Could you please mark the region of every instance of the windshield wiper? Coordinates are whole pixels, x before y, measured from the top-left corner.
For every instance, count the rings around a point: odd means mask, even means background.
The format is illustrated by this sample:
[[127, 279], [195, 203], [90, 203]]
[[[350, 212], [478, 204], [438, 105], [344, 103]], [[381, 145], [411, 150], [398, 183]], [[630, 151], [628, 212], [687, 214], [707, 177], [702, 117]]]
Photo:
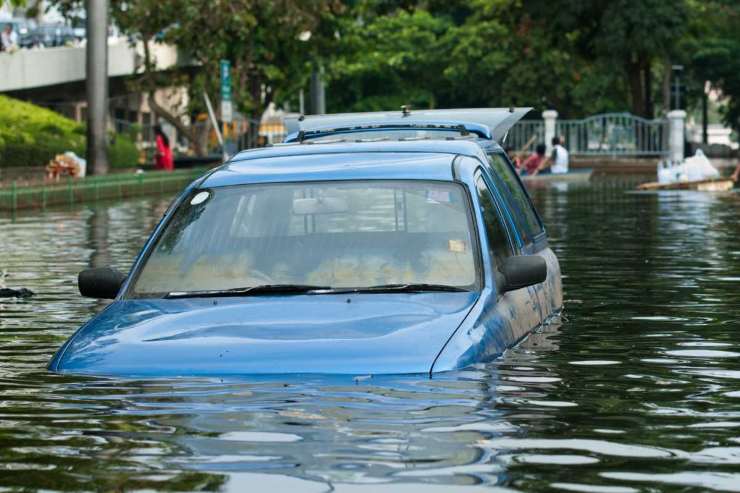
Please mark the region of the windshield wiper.
[[329, 293], [371, 293], [394, 292], [430, 292], [434, 291], [441, 292], [465, 292], [470, 290], [464, 288], [450, 285], [423, 283], [408, 283], [404, 284], [391, 284], [353, 288], [333, 288], [327, 291]]
[[293, 294], [310, 293], [316, 291], [323, 291], [331, 289], [326, 286], [291, 284], [267, 284], [241, 288], [236, 288], [221, 290], [186, 291], [182, 292], [175, 291], [167, 293], [164, 298], [184, 298], [207, 297], [248, 296], [270, 294]]

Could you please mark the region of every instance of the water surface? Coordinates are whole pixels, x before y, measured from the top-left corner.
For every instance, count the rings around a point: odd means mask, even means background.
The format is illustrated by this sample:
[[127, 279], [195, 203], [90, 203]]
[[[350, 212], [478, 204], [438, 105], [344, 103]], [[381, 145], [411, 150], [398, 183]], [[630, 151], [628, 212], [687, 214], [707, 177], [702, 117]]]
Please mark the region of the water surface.
[[547, 189], [534, 191], [564, 273], [567, 321], [539, 332], [494, 363], [429, 379], [417, 377], [377, 377], [355, 380], [348, 377], [122, 380], [57, 376], [44, 370], [49, 359], [66, 337], [104, 305], [76, 294], [76, 272], [89, 266], [112, 265], [125, 271], [168, 204], [167, 199], [154, 198], [0, 217], [0, 272], [6, 269], [8, 286], [30, 288], [38, 294], [29, 300], [0, 302], [0, 491], [113, 491], [136, 490], [418, 492], [451, 491], [567, 491], [603, 493], [674, 491], [740, 491], [740, 195], [734, 194], [667, 193], [635, 194], [608, 185], [565, 190]]

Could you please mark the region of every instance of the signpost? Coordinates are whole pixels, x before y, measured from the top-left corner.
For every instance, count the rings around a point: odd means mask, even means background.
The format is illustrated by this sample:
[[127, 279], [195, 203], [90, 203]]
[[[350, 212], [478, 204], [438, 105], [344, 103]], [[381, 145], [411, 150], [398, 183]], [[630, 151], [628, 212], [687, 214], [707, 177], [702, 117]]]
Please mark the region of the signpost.
[[221, 93], [221, 119], [224, 124], [233, 122], [233, 113], [231, 96], [232, 92], [230, 64], [230, 60], [220, 60], [220, 67]]
[[233, 142], [230, 138], [230, 134], [228, 126], [232, 123], [233, 119], [232, 93], [231, 74], [231, 65], [229, 60], [222, 59], [220, 62], [221, 100], [221, 114], [223, 138], [224, 156], [233, 155], [235, 151]]

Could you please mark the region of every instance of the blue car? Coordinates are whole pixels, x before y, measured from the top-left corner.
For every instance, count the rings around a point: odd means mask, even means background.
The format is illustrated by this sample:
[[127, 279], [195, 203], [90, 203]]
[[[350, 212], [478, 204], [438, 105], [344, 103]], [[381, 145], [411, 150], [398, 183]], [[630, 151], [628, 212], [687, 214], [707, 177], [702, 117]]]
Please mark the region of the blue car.
[[282, 145], [239, 153], [228, 163], [194, 182], [176, 199], [150, 237], [127, 276], [108, 268], [83, 271], [78, 278], [81, 295], [115, 300], [79, 330], [61, 348], [50, 362], [50, 370], [67, 373], [126, 376], [214, 376], [301, 373], [361, 375], [378, 374], [427, 374], [458, 369], [494, 358], [560, 312], [562, 301], [560, 269], [540, 219], [516, 177], [494, 172], [483, 149], [474, 141], [455, 139]]

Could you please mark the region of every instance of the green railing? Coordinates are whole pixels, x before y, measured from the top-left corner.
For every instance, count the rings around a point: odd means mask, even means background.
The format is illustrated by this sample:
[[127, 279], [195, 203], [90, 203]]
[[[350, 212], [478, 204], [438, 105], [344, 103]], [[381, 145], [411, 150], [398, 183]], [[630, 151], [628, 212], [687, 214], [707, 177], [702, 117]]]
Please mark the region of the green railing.
[[204, 173], [209, 168], [192, 168], [170, 172], [149, 172], [138, 174], [131, 173], [89, 177], [81, 179], [66, 178], [58, 182], [27, 186], [19, 186], [14, 182], [0, 190], [0, 210], [13, 211], [21, 209], [42, 208], [55, 205], [66, 205], [93, 202], [99, 200], [121, 199], [129, 197], [177, 192]]

